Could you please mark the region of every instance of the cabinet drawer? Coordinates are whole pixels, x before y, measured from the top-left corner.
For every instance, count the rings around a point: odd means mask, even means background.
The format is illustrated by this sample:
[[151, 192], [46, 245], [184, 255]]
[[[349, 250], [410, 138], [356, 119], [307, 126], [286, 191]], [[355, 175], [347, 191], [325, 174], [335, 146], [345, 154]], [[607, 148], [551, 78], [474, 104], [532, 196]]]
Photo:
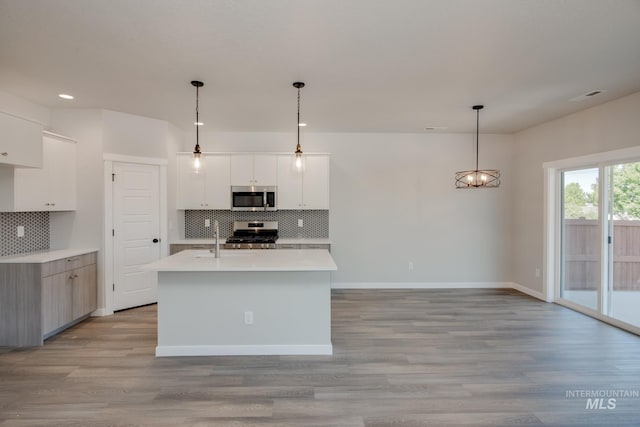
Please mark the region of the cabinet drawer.
[[276, 249], [300, 249], [300, 245], [298, 244], [276, 244]]
[[330, 250], [330, 244], [302, 244], [300, 245], [301, 249], [325, 249]]
[[44, 277], [81, 267], [91, 264], [95, 264], [97, 259], [97, 254], [95, 252], [61, 259], [42, 264], [41, 276]]

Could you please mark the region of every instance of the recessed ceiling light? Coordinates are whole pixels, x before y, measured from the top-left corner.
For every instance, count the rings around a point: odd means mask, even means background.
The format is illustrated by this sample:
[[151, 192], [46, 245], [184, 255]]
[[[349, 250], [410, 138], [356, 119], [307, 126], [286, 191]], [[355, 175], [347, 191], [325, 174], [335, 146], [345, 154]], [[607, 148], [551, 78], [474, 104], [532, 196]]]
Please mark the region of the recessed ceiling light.
[[586, 93], [573, 98], [569, 99], [570, 102], [581, 102], [602, 94], [606, 90], [593, 90]]
[[62, 93], [58, 95], [60, 98], [68, 100], [73, 100], [74, 98], [74, 96], [67, 94]]
[[443, 130], [445, 130], [449, 128], [445, 126], [427, 126], [423, 129], [426, 131], [430, 131]]
[[205, 124], [202, 122], [194, 122], [194, 125], [199, 126], [201, 126]]
[[299, 123], [298, 126], [301, 127], [305, 127], [308, 125], [305, 123]]

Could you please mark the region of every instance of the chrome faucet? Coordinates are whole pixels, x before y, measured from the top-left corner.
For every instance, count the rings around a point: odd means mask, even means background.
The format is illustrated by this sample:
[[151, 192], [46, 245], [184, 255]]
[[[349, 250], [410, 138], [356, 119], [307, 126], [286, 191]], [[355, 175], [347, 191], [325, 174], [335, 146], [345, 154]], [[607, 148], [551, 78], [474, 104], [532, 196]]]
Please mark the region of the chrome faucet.
[[[219, 223], [216, 219], [214, 222], [215, 234], [215, 258], [220, 258], [220, 252], [219, 235], [220, 231], [219, 230]], [[210, 252], [214, 252], [214, 249], [210, 249]]]

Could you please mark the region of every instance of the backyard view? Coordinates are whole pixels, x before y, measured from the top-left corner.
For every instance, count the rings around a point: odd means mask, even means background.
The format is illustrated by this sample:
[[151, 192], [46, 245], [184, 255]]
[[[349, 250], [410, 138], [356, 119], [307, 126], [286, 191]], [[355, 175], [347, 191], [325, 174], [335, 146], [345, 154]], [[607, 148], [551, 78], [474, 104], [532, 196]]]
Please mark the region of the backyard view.
[[[608, 200], [604, 201], [604, 214], [607, 221], [602, 225], [599, 216], [598, 186], [600, 170], [596, 168], [563, 172], [563, 276], [562, 297], [598, 311], [598, 296], [597, 291], [603, 277], [600, 259], [601, 248], [607, 248], [609, 263], [603, 266], [607, 280], [603, 287], [605, 305], [604, 314], [640, 327], [640, 163], [628, 163], [602, 168], [610, 184]], [[606, 227], [607, 233], [601, 233], [601, 226]], [[610, 244], [602, 241], [611, 236]]]

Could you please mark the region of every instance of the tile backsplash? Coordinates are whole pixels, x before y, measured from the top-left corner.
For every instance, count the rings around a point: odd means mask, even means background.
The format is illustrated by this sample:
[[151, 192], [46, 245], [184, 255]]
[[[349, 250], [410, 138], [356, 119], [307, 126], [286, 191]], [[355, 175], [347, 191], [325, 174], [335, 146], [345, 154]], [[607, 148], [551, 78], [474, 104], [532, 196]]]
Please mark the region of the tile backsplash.
[[[49, 237], [49, 212], [18, 212], [12, 213], [4, 212], [0, 212], [0, 256], [4, 256], [24, 253], [48, 249], [50, 244]], [[17, 237], [17, 226], [24, 226], [24, 237]]]
[[[214, 238], [214, 232], [213, 221], [218, 219], [221, 238], [226, 238], [233, 234], [233, 222], [258, 220], [271, 221], [279, 221], [279, 237], [284, 238], [329, 238], [329, 210], [283, 210], [263, 212], [242, 212], [226, 210], [185, 210], [185, 238]], [[211, 219], [211, 227], [205, 227], [205, 219]], [[298, 227], [298, 219], [303, 219], [303, 227]]]

